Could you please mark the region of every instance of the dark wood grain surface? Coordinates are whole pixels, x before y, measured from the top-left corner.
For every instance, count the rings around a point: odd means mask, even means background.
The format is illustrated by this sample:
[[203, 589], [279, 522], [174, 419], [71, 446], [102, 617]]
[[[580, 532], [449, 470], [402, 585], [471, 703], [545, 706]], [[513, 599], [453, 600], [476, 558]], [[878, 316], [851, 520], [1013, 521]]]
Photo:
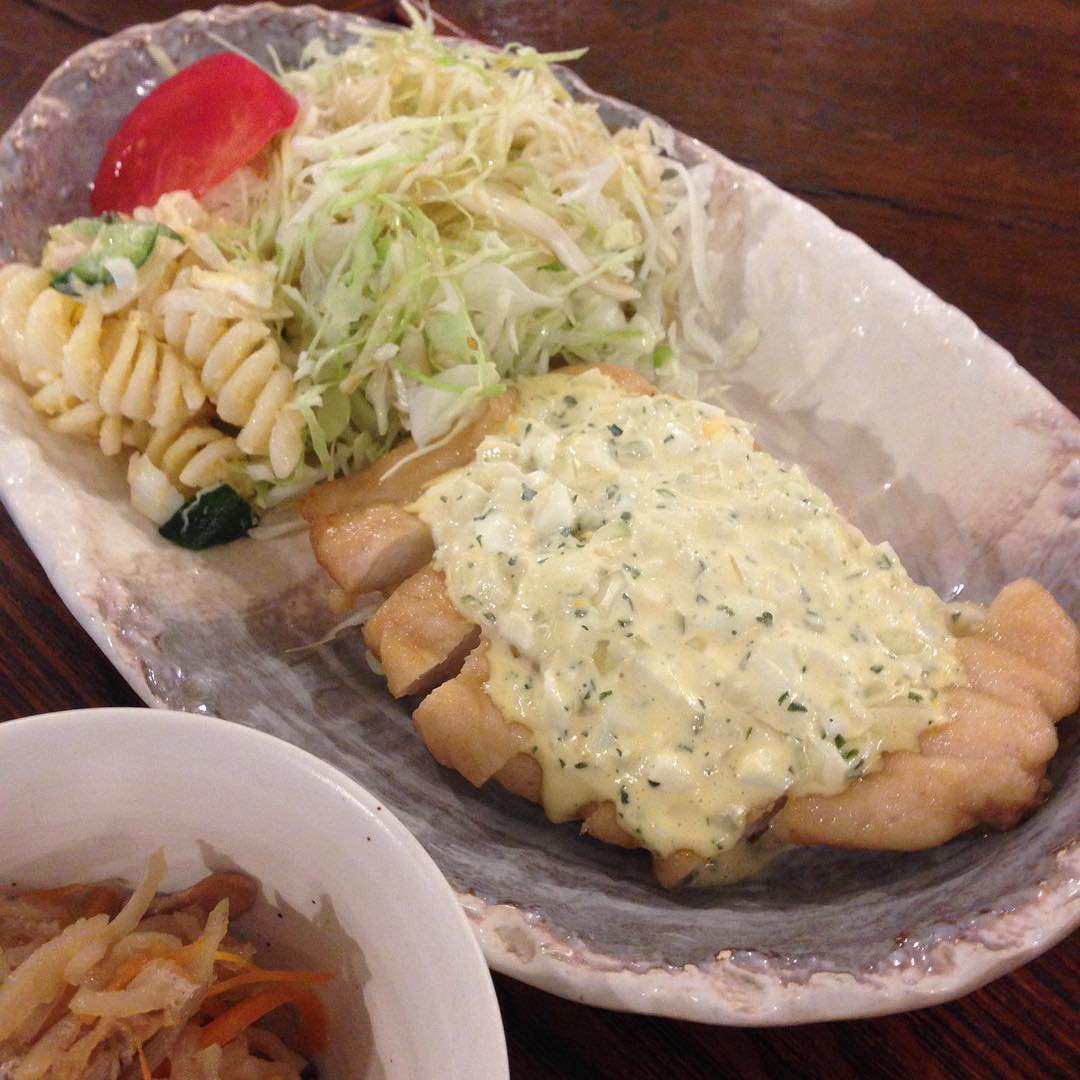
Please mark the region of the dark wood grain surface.
[[[490, 42], [525, 41], [550, 49], [590, 45], [577, 70], [596, 88], [641, 104], [809, 201], [967, 312], [1072, 410], [1080, 412], [1080, 7], [1065, 0], [759, 0], [739, 3], [722, 0], [444, 0], [439, 11], [467, 32]], [[1080, 984], [1080, 950], [1075, 936], [1024, 968], [954, 1003], [895, 1017], [793, 1028], [736, 1030], [607, 1012], [564, 1001], [497, 976], [514, 1080], [538, 1077], [991, 1077], [1042, 1078], [1080, 1075], [1075, 1002]], [[0, 719], [70, 707], [135, 704], [138, 700], [65, 609], [7, 516], [0, 512], [0, 651]], [[70, 51], [132, 23], [164, 18], [191, 5], [167, 0], [0, 0], [0, 128], [6, 127], [52, 68]], [[392, 16], [394, 3], [328, 4]]]

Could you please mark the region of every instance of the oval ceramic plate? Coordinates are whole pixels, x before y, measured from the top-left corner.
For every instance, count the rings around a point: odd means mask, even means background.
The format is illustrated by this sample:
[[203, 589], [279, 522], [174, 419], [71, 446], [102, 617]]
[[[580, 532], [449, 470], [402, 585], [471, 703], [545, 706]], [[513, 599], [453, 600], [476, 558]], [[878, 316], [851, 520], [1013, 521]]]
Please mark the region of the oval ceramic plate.
[[320, 994], [328, 1010], [330, 1045], [319, 1065], [329, 1077], [405, 1080], [507, 1078], [508, 1065], [497, 999], [482, 956], [450, 888], [428, 855], [380, 801], [336, 769], [289, 744], [248, 728], [209, 717], [119, 707], [51, 714], [0, 724], [0, 788], [4, 793], [4, 813], [0, 817], [0, 871], [6, 884], [40, 888], [72, 881], [140, 880], [146, 857], [161, 847], [168, 864], [167, 890], [185, 887], [213, 870], [238, 870], [258, 879], [262, 890], [254, 907], [233, 925], [237, 935], [256, 944], [270, 965], [334, 971], [336, 977]]
[[[803, 850], [791, 853], [758, 879], [719, 891], [663, 893], [652, 882], [646, 859], [581, 839], [572, 827], [552, 827], [535, 808], [494, 790], [477, 791], [434, 764], [414, 734], [406, 709], [390, 700], [368, 668], [355, 633], [321, 649], [303, 649], [328, 626], [321, 585], [304, 536], [265, 542], [253, 560], [250, 540], [197, 556], [167, 546], [128, 507], [121, 467], [42, 429], [17, 387], [1, 383], [4, 500], [63, 598], [146, 702], [160, 706], [212, 712], [280, 735], [342, 768], [392, 805], [457, 889], [492, 966], [553, 992], [594, 1004], [731, 1024], [772, 1024], [883, 1013], [943, 1000], [973, 988], [1050, 946], [1076, 924], [1080, 853], [1075, 827], [1080, 778], [1075, 721], [1062, 724], [1063, 746], [1049, 771], [1055, 787], [1046, 804], [1013, 833], [964, 838], [915, 856]], [[678, 157], [715, 164], [715, 239], [729, 255], [723, 310], [730, 323], [747, 317], [761, 330], [761, 344], [731, 381], [730, 398], [768, 450], [802, 463], [873, 539], [890, 538], [914, 576], [946, 595], [986, 600], [1006, 581], [1030, 572], [1041, 579], [1075, 617], [1080, 609], [1077, 449], [1080, 424], [964, 316], [811, 208], [689, 138], [671, 133]], [[312, 36], [348, 40], [349, 16], [259, 5], [186, 16], [131, 30], [83, 50], [56, 72], [0, 145], [0, 234], [16, 257], [35, 258], [47, 225], [85, 211], [87, 187], [105, 140], [159, 72], [146, 47], [153, 42], [181, 65], [220, 47], [211, 32], [266, 62], [271, 46], [289, 64]], [[644, 114], [567, 78], [613, 124], [637, 123]]]

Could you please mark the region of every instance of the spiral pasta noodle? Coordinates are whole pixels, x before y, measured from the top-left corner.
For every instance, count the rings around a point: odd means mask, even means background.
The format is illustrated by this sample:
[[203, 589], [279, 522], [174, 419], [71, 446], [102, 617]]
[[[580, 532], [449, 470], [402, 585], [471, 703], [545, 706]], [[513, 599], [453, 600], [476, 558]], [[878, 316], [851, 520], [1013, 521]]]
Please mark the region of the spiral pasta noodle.
[[131, 420], [119, 415], [108, 415], [97, 401], [81, 401], [68, 395], [62, 379], [56, 379], [31, 396], [31, 403], [35, 409], [48, 417], [47, 424], [50, 429], [62, 434], [78, 436], [97, 442], [105, 456], [116, 456], [126, 447], [142, 449], [150, 439], [150, 425], [140, 420]]
[[127, 477], [133, 505], [143, 515], [160, 524], [166, 520], [193, 494], [202, 489], [225, 481], [249, 496], [251, 487], [242, 469], [244, 455], [232, 437], [208, 423], [206, 417], [198, 417], [179, 427], [151, 431], [140, 449], [129, 458]]
[[[31, 400], [35, 408], [55, 418], [51, 425], [56, 430], [96, 437], [98, 421], [113, 420], [110, 428], [120, 430], [123, 421], [142, 421], [154, 428], [172, 428], [197, 414], [207, 397], [196, 373], [146, 330], [147, 315], [136, 309], [117, 315], [105, 315], [96, 301], [81, 302], [49, 287], [50, 279], [46, 271], [16, 263], [0, 270], [0, 351], [14, 362], [23, 381], [38, 389]], [[104, 438], [101, 447], [107, 453], [119, 452], [114, 438]]]
[[43, 387], [60, 375], [63, 346], [77, 317], [80, 306], [76, 300], [49, 288], [50, 276], [45, 270], [20, 263], [13, 263], [0, 268], [0, 355], [15, 365], [23, 382], [32, 387]]
[[234, 467], [243, 456], [243, 452], [232, 437], [207, 423], [197, 421], [182, 427], [157, 430], [150, 436], [145, 448], [146, 457], [167, 476], [171, 482], [189, 494], [202, 488], [226, 480], [233, 480]]
[[158, 307], [163, 319], [165, 341], [199, 372], [208, 397], [222, 420], [239, 428], [235, 443], [244, 454], [268, 457], [275, 476], [284, 478], [293, 472], [302, 459], [304, 422], [301, 413], [290, 405], [293, 393], [293, 372], [282, 362], [280, 348], [264, 318], [256, 316], [249, 306], [223, 292], [198, 285], [182, 270], [174, 287], [161, 297]]
[[94, 304], [89, 303], [63, 351], [63, 377], [68, 390], [83, 400], [97, 400], [105, 414], [148, 421], [153, 428], [171, 428], [196, 414], [206, 400], [206, 394], [196, 372], [182, 362], [173, 351], [146, 331], [144, 313], [131, 310], [124, 315], [103, 318]]
[[15, 365], [23, 381], [36, 391], [31, 398], [32, 407], [48, 416], [51, 429], [95, 440], [105, 455], [116, 455], [126, 446], [137, 448], [146, 444], [151, 427], [176, 426], [197, 413], [206, 398], [195, 372], [181, 363], [174, 353], [144, 331], [142, 313], [133, 310], [124, 316], [104, 316], [97, 304], [84, 304], [49, 287], [50, 275], [41, 269], [17, 263], [0, 269], [0, 353]]

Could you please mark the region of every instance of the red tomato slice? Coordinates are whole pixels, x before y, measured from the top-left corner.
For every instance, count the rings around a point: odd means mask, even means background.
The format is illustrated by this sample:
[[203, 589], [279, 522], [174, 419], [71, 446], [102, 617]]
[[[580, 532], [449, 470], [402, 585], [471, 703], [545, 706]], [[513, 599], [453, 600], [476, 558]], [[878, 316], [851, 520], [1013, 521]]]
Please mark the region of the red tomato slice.
[[108, 144], [98, 172], [90, 201], [95, 212], [115, 211], [130, 212], [137, 206], [152, 206], [162, 194], [182, 188], [200, 196], [253, 158], [276, 133], [288, 127], [295, 117], [299, 104], [257, 65], [234, 53], [220, 53], [196, 62], [160, 84], [131, 112]]

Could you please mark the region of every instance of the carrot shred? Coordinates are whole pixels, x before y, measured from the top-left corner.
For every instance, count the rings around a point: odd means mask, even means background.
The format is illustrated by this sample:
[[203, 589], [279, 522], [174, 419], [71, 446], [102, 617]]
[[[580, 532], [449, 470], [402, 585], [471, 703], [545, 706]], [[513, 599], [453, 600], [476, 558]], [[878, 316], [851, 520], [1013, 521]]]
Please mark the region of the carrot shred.
[[265, 1015], [284, 1004], [294, 1001], [297, 994], [296, 988], [286, 986], [275, 986], [259, 992], [243, 1000], [222, 1013], [203, 1028], [200, 1037], [200, 1047], [213, 1045], [224, 1046]]
[[[296, 1043], [300, 1052], [310, 1055], [325, 1049], [328, 1043], [327, 1011], [310, 988], [332, 982], [333, 973], [324, 971], [292, 971], [262, 968], [241, 954], [219, 949], [214, 955], [214, 962], [237, 972], [212, 984], [200, 1006], [199, 1014], [210, 1018], [200, 1032], [200, 1047], [225, 1046], [253, 1024], [282, 1005], [291, 1004], [297, 1012]], [[106, 886], [73, 884], [25, 892], [20, 895], [30, 901], [63, 902], [82, 891], [86, 893], [77, 906], [78, 919], [111, 912], [117, 901], [117, 890]], [[173, 950], [157, 951], [152, 948], [128, 957], [117, 968], [108, 984], [108, 990], [122, 990], [128, 987], [150, 963], [157, 960], [179, 971], [200, 946], [197, 941]], [[235, 1004], [221, 998], [231, 991], [269, 983]], [[142, 1046], [136, 1045], [141, 1080], [155, 1080]], [[65, 1000], [56, 1003], [56, 1012], [65, 1011], [75, 990], [73, 986]], [[90, 1024], [94, 1017], [79, 1018]]]
[[32, 890], [20, 893], [19, 898], [34, 901], [45, 901], [62, 900], [87, 887], [79, 883], [74, 883], [40, 890]]
[[251, 964], [251, 970], [216, 983], [207, 992], [206, 998], [215, 997], [240, 987], [264, 982], [273, 983], [293, 983], [299, 985], [321, 985], [333, 980], [333, 973], [314, 971], [294, 971], [262, 969]]
[[297, 1041], [300, 1051], [309, 1057], [325, 1050], [329, 1044], [327, 1015], [325, 1008], [316, 995], [309, 990], [303, 990], [298, 993], [294, 1003], [300, 1015], [300, 1022], [297, 1034]]
[[311, 991], [292, 985], [285, 984], [266, 988], [244, 999], [223, 1012], [203, 1028], [200, 1037], [200, 1046], [227, 1045], [248, 1027], [270, 1012], [284, 1004], [294, 1004], [299, 1014], [298, 1044], [301, 1052], [310, 1054], [326, 1047], [327, 1038], [326, 1014], [322, 1005]]

